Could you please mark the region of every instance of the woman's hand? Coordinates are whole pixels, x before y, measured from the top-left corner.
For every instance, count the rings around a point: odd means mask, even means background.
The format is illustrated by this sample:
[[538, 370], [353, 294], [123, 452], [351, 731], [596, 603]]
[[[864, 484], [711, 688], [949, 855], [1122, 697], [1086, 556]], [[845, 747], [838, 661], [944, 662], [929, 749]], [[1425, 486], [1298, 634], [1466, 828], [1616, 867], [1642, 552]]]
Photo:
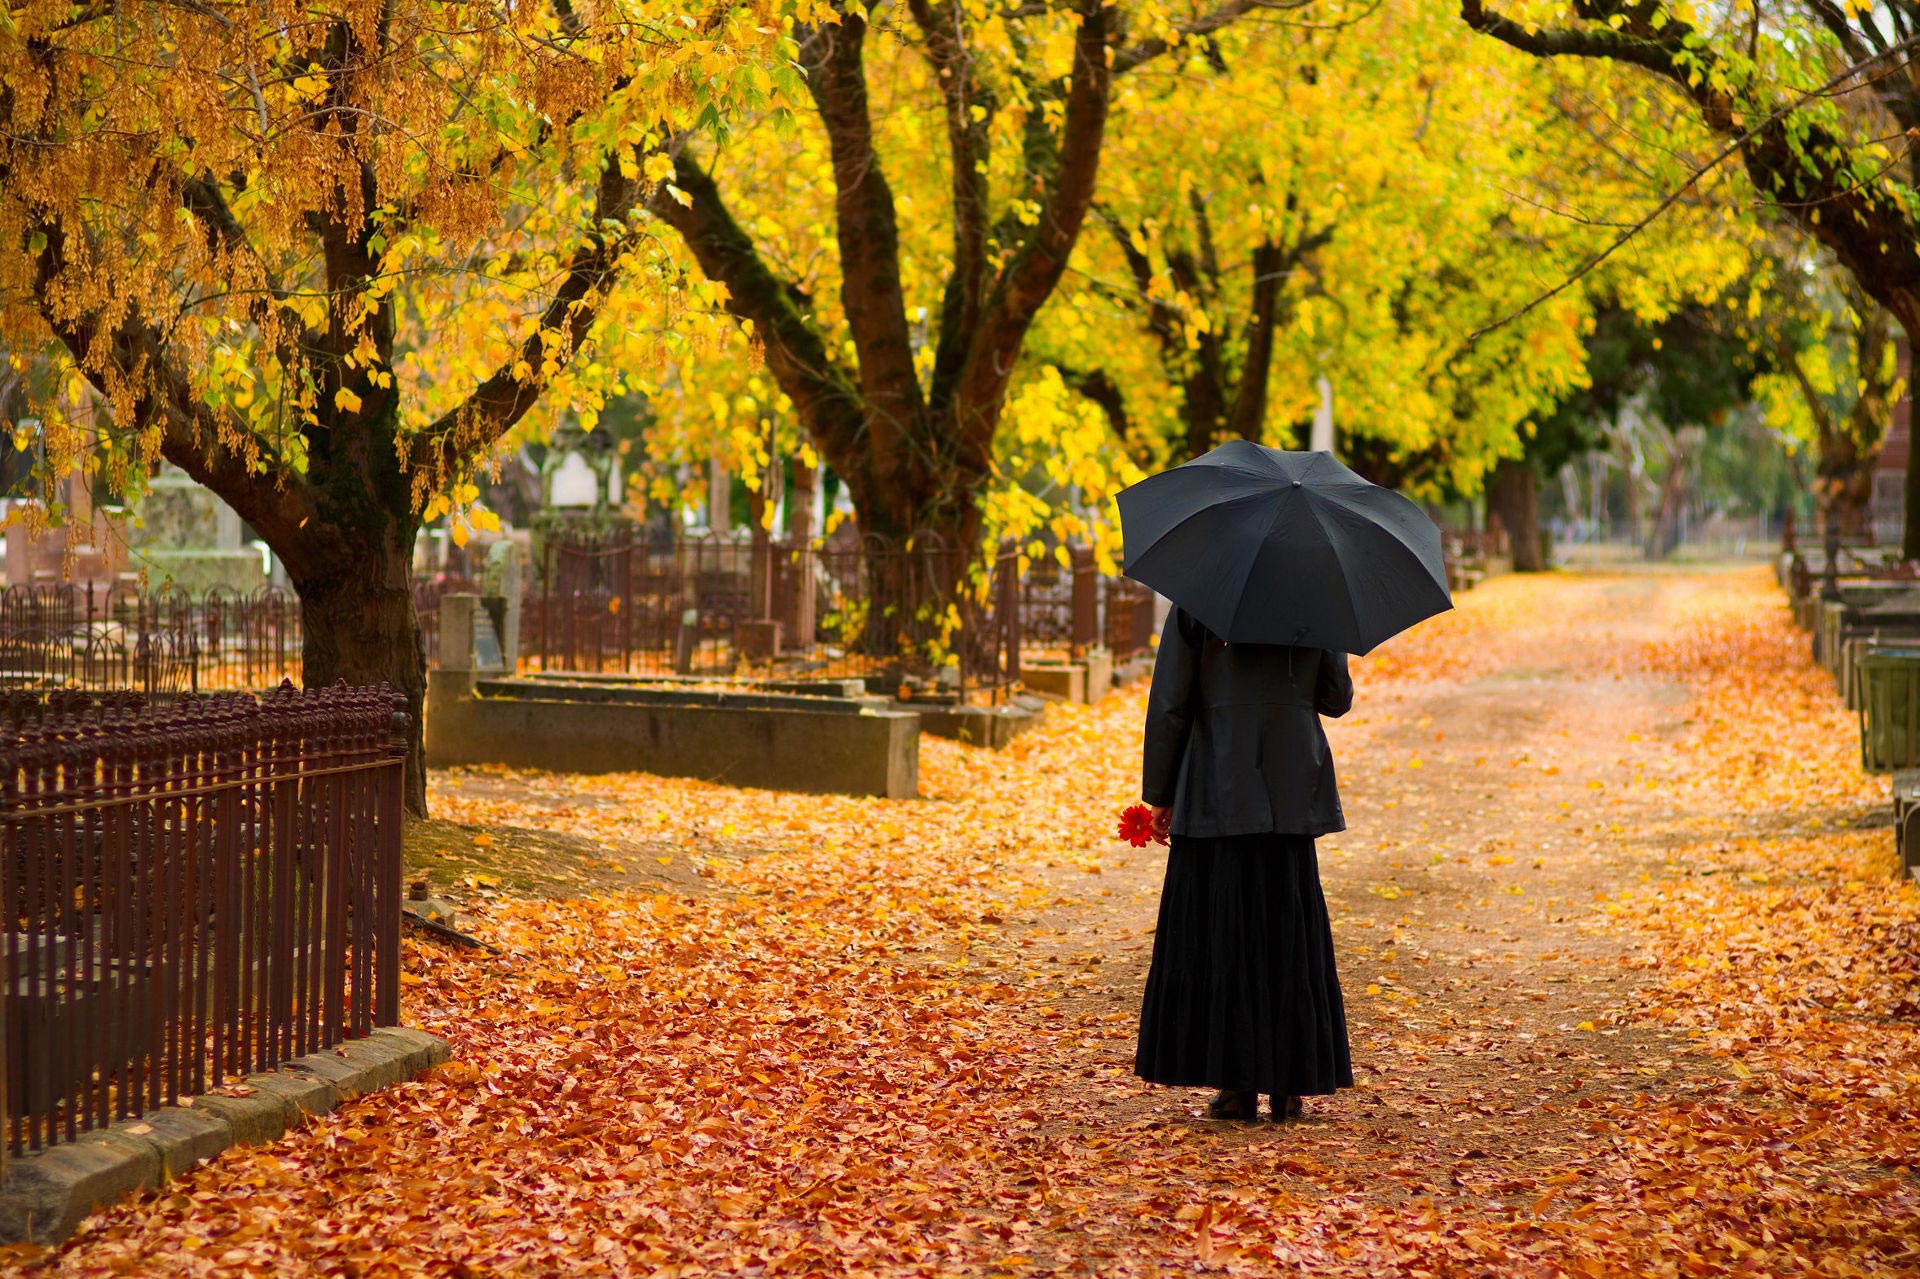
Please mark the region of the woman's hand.
[[1169, 837], [1172, 810], [1170, 806], [1164, 805], [1150, 805], [1154, 836], [1164, 842]]

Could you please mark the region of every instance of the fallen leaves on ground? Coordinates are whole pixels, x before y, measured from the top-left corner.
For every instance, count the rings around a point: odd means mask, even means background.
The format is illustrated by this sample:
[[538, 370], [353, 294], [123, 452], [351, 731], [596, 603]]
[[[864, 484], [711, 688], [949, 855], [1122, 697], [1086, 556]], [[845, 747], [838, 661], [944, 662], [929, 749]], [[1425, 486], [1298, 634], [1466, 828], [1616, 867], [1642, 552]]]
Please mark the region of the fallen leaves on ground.
[[[525, 901], [491, 887], [473, 897], [474, 930], [504, 948], [500, 957], [408, 940], [405, 990], [408, 1021], [449, 1037], [458, 1060], [263, 1148], [232, 1152], [156, 1194], [96, 1217], [44, 1266], [61, 1274], [408, 1275], [1894, 1274], [1918, 1269], [1915, 891], [1890, 876], [1887, 831], [1838, 829], [1882, 793], [1846, 768], [1856, 745], [1769, 587], [1755, 574], [1691, 583], [1678, 632], [1653, 648], [1594, 646], [1576, 628], [1617, 608], [1604, 581], [1559, 578], [1497, 580], [1464, 597], [1459, 611], [1357, 666], [1363, 696], [1342, 776], [1379, 814], [1418, 786], [1460, 788], [1462, 777], [1559, 831], [1570, 802], [1542, 795], [1591, 794], [1579, 835], [1441, 866], [1487, 898], [1463, 900], [1445, 927], [1435, 892], [1411, 878], [1389, 898], [1364, 878], [1401, 864], [1353, 858], [1328, 868], [1330, 895], [1365, 899], [1378, 914], [1337, 913], [1362, 1085], [1292, 1127], [1226, 1127], [1193, 1119], [1199, 1099], [1130, 1078], [1135, 988], [1102, 972], [1137, 965], [1150, 923], [1153, 863], [1110, 838], [1115, 808], [1133, 799], [1142, 706], [1137, 688], [1090, 709], [1054, 708], [1045, 727], [997, 754], [930, 739], [922, 746], [925, 800], [777, 795], [638, 775], [601, 778], [471, 769], [435, 778], [437, 817], [486, 828], [518, 826], [612, 847], [672, 845], [700, 874], [697, 890]], [[1692, 699], [1671, 739], [1634, 747], [1658, 766], [1633, 772], [1608, 743], [1570, 738], [1547, 774], [1538, 759], [1449, 760], [1465, 722], [1435, 719], [1419, 698], [1470, 696], [1475, 679], [1522, 662], [1556, 663], [1582, 678], [1686, 683]], [[1494, 895], [1504, 878], [1569, 868], [1615, 888], [1561, 911], [1555, 933], [1528, 897]], [[1488, 810], [1394, 808], [1397, 837], [1474, 846]], [[1431, 768], [1388, 768], [1388, 734], [1449, 732]], [[1442, 952], [1447, 929], [1481, 930], [1533, 956], [1498, 975], [1483, 947]]]

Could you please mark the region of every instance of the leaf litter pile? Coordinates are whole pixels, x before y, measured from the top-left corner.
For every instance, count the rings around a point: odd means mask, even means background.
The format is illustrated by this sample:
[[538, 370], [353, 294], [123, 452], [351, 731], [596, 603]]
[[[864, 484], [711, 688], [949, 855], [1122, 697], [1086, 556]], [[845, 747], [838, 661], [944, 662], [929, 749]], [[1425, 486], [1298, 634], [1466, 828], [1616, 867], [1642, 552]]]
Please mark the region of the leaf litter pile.
[[[503, 951], [495, 955], [408, 938], [406, 1019], [452, 1041], [456, 1062], [93, 1218], [65, 1249], [18, 1263], [57, 1274], [593, 1275], [1264, 1274], [1301, 1265], [1335, 1275], [1890, 1274], [1920, 1272], [1920, 896], [1895, 876], [1883, 781], [1860, 777], [1856, 734], [1765, 575], [1500, 578], [1462, 598], [1460, 610], [1354, 665], [1363, 705], [1333, 732], [1353, 829], [1321, 844], [1349, 1003], [1359, 1087], [1312, 1103], [1306, 1124], [1229, 1127], [1199, 1119], [1205, 1094], [1139, 1085], [1128, 1067], [1161, 860], [1112, 839], [1115, 814], [1135, 798], [1141, 690], [1050, 713], [1046, 725], [998, 754], [926, 738], [918, 802], [786, 795], [635, 775], [577, 777], [471, 769], [435, 777], [435, 816], [473, 829], [522, 828], [557, 846], [604, 850], [598, 887], [563, 900], [517, 894], [513, 875], [463, 874], [464, 925]], [[636, 862], [692, 872], [622, 891]], [[484, 863], [492, 836], [460, 855]]]

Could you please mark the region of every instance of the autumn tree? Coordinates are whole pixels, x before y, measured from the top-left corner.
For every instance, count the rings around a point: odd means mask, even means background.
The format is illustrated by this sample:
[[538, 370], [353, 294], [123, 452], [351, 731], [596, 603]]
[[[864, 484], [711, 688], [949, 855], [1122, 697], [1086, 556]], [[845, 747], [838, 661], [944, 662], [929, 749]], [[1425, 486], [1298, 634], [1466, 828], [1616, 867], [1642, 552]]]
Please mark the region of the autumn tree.
[[1749, 290], [1741, 287], [1709, 303], [1691, 302], [1652, 322], [1611, 298], [1599, 308], [1587, 338], [1587, 383], [1541, 421], [1520, 464], [1534, 473], [1556, 471], [1574, 456], [1606, 444], [1608, 429], [1630, 410], [1673, 436], [1655, 518], [1645, 549], [1652, 559], [1669, 554], [1678, 538], [1680, 513], [1687, 497], [1688, 463], [1695, 435], [1721, 428], [1733, 413], [1754, 401], [1756, 380], [1775, 369], [1776, 350], [1751, 339], [1746, 319]]
[[[109, 427], [63, 417], [57, 396], [39, 406], [49, 466], [98, 472], [132, 493], [162, 457], [216, 492], [272, 546], [301, 598], [308, 683], [388, 681], [410, 698], [417, 747], [425, 680], [409, 572], [416, 529], [472, 496], [471, 471], [550, 388], [570, 377], [648, 241], [644, 207], [672, 171], [671, 142], [741, 106], [771, 108], [784, 45], [777, 5], [722, 3], [686, 11], [639, 0], [509, 7], [347, 0], [329, 6], [154, 3], [39, 4], [0, 11], [0, 335], [15, 352], [44, 352], [104, 402]], [[416, 748], [409, 776], [409, 804], [424, 806], [424, 771]]]
[[[1130, 289], [1114, 290], [1115, 297], [1137, 314], [1156, 344], [1169, 377], [1180, 386], [1185, 456], [1195, 458], [1229, 436], [1261, 442], [1265, 434], [1274, 345], [1302, 275], [1333, 234], [1330, 226], [1265, 229], [1235, 260], [1223, 257], [1215, 233], [1208, 198], [1190, 189], [1187, 202], [1191, 240], [1164, 246], [1164, 276], [1150, 255], [1142, 231], [1109, 214], [1106, 227], [1127, 267]], [[1083, 392], [1097, 400], [1114, 395], [1112, 378], [1103, 368], [1075, 377]], [[1228, 315], [1232, 275], [1246, 276], [1241, 317]], [[1299, 192], [1289, 191], [1282, 206], [1290, 213], [1298, 213]]]
[[1864, 533], [1870, 526], [1874, 477], [1880, 446], [1891, 423], [1894, 403], [1905, 390], [1899, 375], [1893, 317], [1844, 272], [1812, 272], [1788, 277], [1805, 290], [1781, 295], [1780, 317], [1760, 332], [1772, 358], [1770, 375], [1761, 379], [1760, 391], [1786, 439], [1812, 450], [1814, 466], [1811, 488], [1821, 517], [1849, 536]]
[[[1741, 160], [1751, 184], [1778, 217], [1825, 247], [1871, 298], [1889, 311], [1910, 339], [1920, 332], [1920, 153], [1901, 140], [1920, 128], [1920, 83], [1906, 69], [1920, 24], [1920, 6], [1909, 0], [1866, 6], [1799, 0], [1776, 5], [1696, 6], [1683, 0], [1562, 0], [1511, 14], [1482, 0], [1461, 0], [1465, 24], [1529, 55], [1547, 59], [1583, 59], [1620, 67], [1648, 97], [1668, 96], [1681, 102]], [[1908, 466], [1904, 554], [1920, 559], [1920, 449]]]
[[1530, 470], [1519, 465], [1533, 423], [1584, 380], [1582, 341], [1598, 297], [1619, 288], [1649, 317], [1724, 287], [1744, 263], [1743, 232], [1723, 201], [1680, 210], [1682, 234], [1636, 244], [1581, 283], [1529, 308], [1549, 279], [1576, 270], [1644, 200], [1648, 174], [1621, 161], [1621, 148], [1650, 121], [1604, 100], [1587, 107], [1552, 70], [1521, 56], [1470, 59], [1476, 39], [1446, 12], [1414, 0], [1316, 8], [1311, 22], [1236, 27], [1208, 41], [1209, 62], [1233, 85], [1235, 110], [1224, 113], [1199, 94], [1134, 95], [1116, 106], [1098, 209], [1103, 232], [1084, 237], [1072, 272], [1038, 330], [1033, 352], [1102, 404], [1139, 461], [1156, 464], [1203, 452], [1226, 433], [1302, 448], [1323, 377], [1332, 388], [1340, 454], [1369, 477], [1429, 497], [1490, 497], [1512, 515], [1531, 493]]
[[[846, 481], [865, 532], [899, 539], [927, 528], [968, 549], [981, 538], [980, 493], [993, 476], [995, 435], [1029, 332], [1059, 283], [1094, 207], [1109, 117], [1125, 86], [1158, 62], [1185, 77], [1209, 74], [1199, 41], [1258, 11], [1293, 8], [1292, 0], [1226, 0], [1211, 9], [1088, 1], [984, 8], [961, 0], [912, 0], [903, 7], [835, 3], [833, 17], [798, 31], [799, 57], [815, 111], [797, 141], [760, 131], [727, 148], [687, 147], [678, 154], [674, 182], [687, 198], [660, 207], [708, 276], [726, 286], [730, 311], [749, 325], [771, 374], [822, 460]], [[831, 208], [819, 208], [809, 186], [818, 180], [831, 191]], [[921, 122], [938, 119], [937, 138]]]
[[[1350, 7], [1328, 3], [1309, 21], [1243, 25], [1206, 41], [1206, 65], [1233, 90], [1234, 110], [1222, 113], [1209, 95], [1168, 91], [1130, 95], [1110, 123], [1112, 157], [1095, 211], [1099, 233], [1082, 244], [1064, 304], [1043, 324], [1036, 352], [1109, 413], [1122, 437], [1152, 415], [1149, 398], [1178, 408], [1170, 461], [1199, 456], [1227, 436], [1265, 440], [1277, 360], [1298, 373], [1298, 352], [1280, 352], [1289, 339], [1325, 348], [1296, 326], [1296, 305], [1311, 292], [1327, 296], [1320, 258], [1344, 220], [1361, 235], [1392, 236], [1392, 209], [1411, 217], [1434, 159], [1414, 118], [1424, 105], [1430, 118], [1435, 89], [1406, 5]], [[1299, 413], [1301, 385], [1288, 384], [1282, 414]], [[1115, 341], [1115, 321], [1139, 331], [1147, 343]], [[1397, 163], [1382, 162], [1377, 147], [1399, 146]]]

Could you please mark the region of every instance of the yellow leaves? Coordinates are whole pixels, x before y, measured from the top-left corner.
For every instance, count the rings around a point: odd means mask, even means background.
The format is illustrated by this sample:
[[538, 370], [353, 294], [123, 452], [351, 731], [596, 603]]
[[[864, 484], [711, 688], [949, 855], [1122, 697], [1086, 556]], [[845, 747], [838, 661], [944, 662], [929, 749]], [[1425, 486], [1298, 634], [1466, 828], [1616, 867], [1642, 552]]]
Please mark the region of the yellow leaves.
[[361, 398], [349, 388], [342, 386], [336, 390], [334, 397], [334, 405], [337, 410], [344, 413], [357, 413], [362, 406]]
[[329, 86], [328, 78], [323, 69], [316, 64], [310, 64], [307, 72], [291, 81], [290, 87], [297, 98], [309, 101], [317, 100], [326, 96]]

